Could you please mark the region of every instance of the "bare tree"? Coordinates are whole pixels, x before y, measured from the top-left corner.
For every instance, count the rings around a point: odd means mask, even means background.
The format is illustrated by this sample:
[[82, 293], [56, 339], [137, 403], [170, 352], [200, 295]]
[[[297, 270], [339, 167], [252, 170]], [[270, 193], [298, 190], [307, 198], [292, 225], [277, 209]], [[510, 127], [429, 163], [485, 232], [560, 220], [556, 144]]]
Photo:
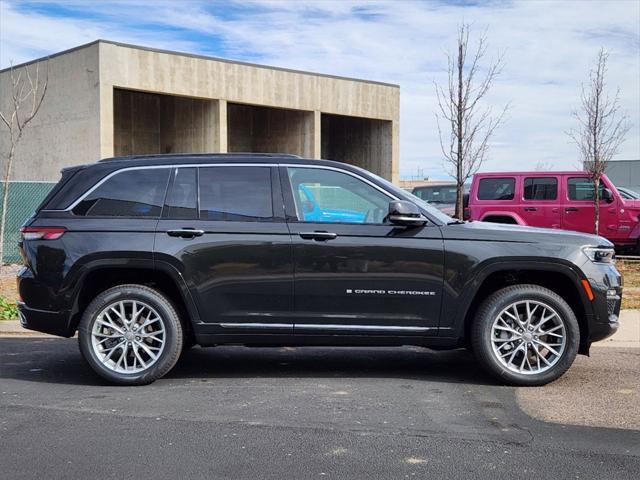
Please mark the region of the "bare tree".
[[538, 160], [535, 167], [535, 171], [549, 171], [553, 170], [553, 165], [551, 162], [539, 161]]
[[595, 67], [590, 71], [588, 85], [582, 84], [580, 110], [576, 110], [573, 114], [579, 125], [576, 129], [567, 132], [578, 147], [584, 168], [589, 174], [594, 186], [594, 233], [599, 234], [600, 200], [600, 181], [609, 162], [618, 151], [630, 127], [627, 115], [620, 110], [619, 99], [620, 89], [618, 88], [614, 96], [609, 96], [605, 91], [605, 78], [607, 70], [608, 54], [602, 47], [598, 54]]
[[8, 204], [10, 181], [16, 148], [23, 135], [26, 128], [37, 114], [42, 104], [46, 94], [48, 83], [48, 60], [46, 66], [46, 73], [44, 78], [40, 78], [40, 64], [36, 62], [34, 74], [29, 65], [16, 69], [11, 65], [10, 71], [9, 100], [8, 110], [4, 112], [0, 111], [0, 119], [8, 131], [9, 145], [3, 174], [2, 203], [2, 213], [0, 221], [0, 269], [3, 262], [5, 231]]
[[487, 94], [496, 78], [500, 74], [503, 64], [503, 56], [499, 57], [485, 68], [481, 64], [487, 53], [486, 32], [480, 36], [475, 49], [472, 53], [468, 53], [470, 28], [469, 24], [463, 24], [458, 28], [457, 49], [456, 54], [447, 53], [448, 67], [448, 83], [444, 86], [435, 84], [439, 110], [436, 114], [440, 144], [450, 175], [456, 179], [457, 188], [455, 218], [463, 219], [463, 205], [464, 183], [479, 169], [486, 157], [489, 147], [489, 141], [496, 129], [503, 121], [508, 105], [504, 107], [498, 115], [492, 115], [492, 107], [482, 107], [481, 102]]

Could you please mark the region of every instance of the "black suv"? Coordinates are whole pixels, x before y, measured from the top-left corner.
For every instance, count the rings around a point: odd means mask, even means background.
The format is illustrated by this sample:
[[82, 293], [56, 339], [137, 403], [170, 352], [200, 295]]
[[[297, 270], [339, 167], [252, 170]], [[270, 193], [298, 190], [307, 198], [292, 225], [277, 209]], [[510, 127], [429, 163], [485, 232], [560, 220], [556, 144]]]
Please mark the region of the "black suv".
[[183, 350], [194, 345], [207, 346], [234, 344], [258, 346], [305, 345], [377, 346], [418, 345], [436, 349], [469, 348], [484, 367], [508, 384], [540, 385], [558, 378], [570, 367], [577, 353], [587, 354], [591, 343], [606, 338], [616, 330], [622, 290], [611, 242], [597, 236], [507, 225], [454, 221], [426, 203], [369, 172], [346, 164], [274, 154], [238, 154], [234, 155], [177, 155], [115, 158], [63, 170], [61, 180], [22, 228], [21, 252], [25, 263], [18, 276], [22, 326], [68, 338], [78, 332], [81, 353], [94, 370], [106, 379], [119, 384], [147, 384], [163, 376], [174, 366]]

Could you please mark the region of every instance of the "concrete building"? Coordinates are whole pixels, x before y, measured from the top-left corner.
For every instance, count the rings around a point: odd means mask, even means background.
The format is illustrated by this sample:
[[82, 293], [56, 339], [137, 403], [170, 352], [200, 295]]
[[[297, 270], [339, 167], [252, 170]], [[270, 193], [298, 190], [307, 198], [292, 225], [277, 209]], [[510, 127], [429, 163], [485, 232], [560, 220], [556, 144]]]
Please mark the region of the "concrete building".
[[[99, 40], [92, 43], [50, 56], [48, 61], [49, 83], [47, 94], [39, 114], [29, 126], [18, 148], [12, 179], [22, 181], [50, 181], [58, 179], [60, 168], [113, 156], [151, 153], [268, 152], [290, 153], [312, 158], [327, 158], [361, 166], [391, 180], [398, 181], [399, 145], [399, 87], [395, 85], [284, 69], [152, 49]], [[10, 97], [10, 71], [0, 70], [0, 110], [6, 111]], [[4, 130], [0, 134], [0, 149], [6, 150], [8, 137]], [[30, 63], [39, 62], [43, 72], [43, 58]]]
[[606, 169], [606, 174], [616, 186], [627, 188], [640, 193], [640, 160], [614, 160], [609, 163]]

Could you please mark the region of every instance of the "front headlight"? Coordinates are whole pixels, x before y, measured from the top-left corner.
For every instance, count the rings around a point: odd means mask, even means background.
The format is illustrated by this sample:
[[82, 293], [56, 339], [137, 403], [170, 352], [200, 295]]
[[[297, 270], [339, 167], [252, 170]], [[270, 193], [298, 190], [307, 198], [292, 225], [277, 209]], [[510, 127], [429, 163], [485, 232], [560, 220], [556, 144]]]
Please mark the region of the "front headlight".
[[584, 247], [583, 250], [584, 254], [594, 263], [615, 263], [615, 251], [613, 248], [605, 247]]

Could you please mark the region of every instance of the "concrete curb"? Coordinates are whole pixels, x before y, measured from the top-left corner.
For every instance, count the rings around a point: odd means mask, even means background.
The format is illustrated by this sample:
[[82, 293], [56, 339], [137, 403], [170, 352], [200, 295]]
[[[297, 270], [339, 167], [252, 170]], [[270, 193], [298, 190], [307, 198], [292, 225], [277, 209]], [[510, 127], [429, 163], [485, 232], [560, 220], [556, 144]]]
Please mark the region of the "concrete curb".
[[[592, 344], [596, 347], [636, 348], [640, 348], [640, 309], [635, 310], [625, 310], [621, 311], [620, 320], [620, 326], [615, 335], [603, 341]], [[0, 321], [0, 336], [8, 336], [15, 337], [19, 336], [32, 337], [50, 337], [50, 335], [24, 329], [21, 325], [19, 321]]]

